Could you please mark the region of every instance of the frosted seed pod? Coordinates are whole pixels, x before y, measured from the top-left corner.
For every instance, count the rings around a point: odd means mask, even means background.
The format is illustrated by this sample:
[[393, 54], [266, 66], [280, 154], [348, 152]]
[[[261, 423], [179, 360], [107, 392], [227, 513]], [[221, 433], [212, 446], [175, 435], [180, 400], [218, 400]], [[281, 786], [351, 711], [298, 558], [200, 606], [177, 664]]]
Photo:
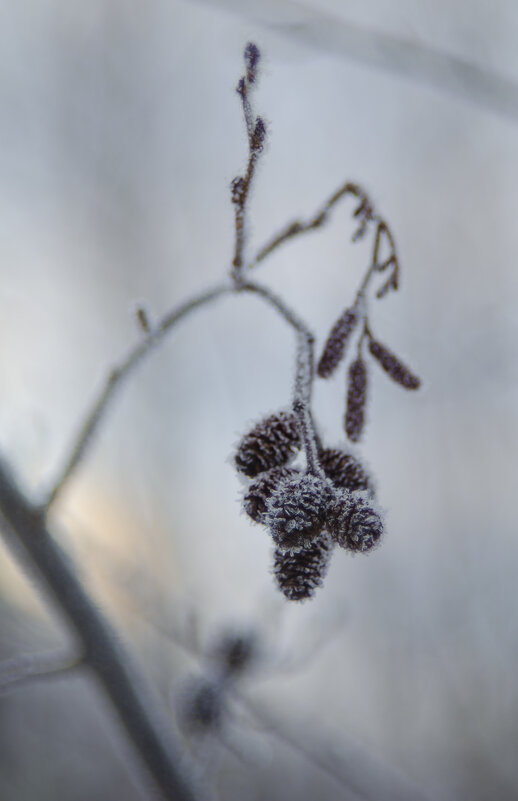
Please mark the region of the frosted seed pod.
[[322, 534], [307, 548], [294, 553], [286, 552], [279, 548], [275, 549], [274, 560], [274, 575], [279, 588], [288, 600], [301, 601], [312, 597], [317, 587], [321, 586], [327, 570], [333, 546], [331, 539], [327, 534]]
[[359, 461], [351, 454], [336, 448], [324, 448], [319, 453], [319, 459], [322, 467], [326, 475], [333, 483], [337, 487], [351, 491], [368, 490], [374, 495], [374, 491], [371, 479]]
[[306, 473], [295, 477], [283, 479], [267, 501], [265, 520], [274, 541], [282, 550], [295, 551], [308, 547], [319, 537], [326, 525], [326, 520], [335, 500], [336, 491], [329, 479]]
[[367, 492], [357, 492], [351, 493], [344, 489], [338, 498], [328, 520], [328, 530], [334, 541], [341, 547], [357, 552], [365, 552], [371, 550], [379, 541], [383, 532], [383, 521], [379, 512], [374, 506], [371, 498]]
[[251, 431], [242, 438], [235, 457], [235, 464], [238, 470], [249, 477], [253, 477], [273, 467], [284, 465], [290, 460], [301, 446], [301, 441], [297, 417], [293, 412], [282, 411], [258, 422]]
[[258, 523], [266, 524], [266, 512], [267, 502], [272, 493], [279, 485], [283, 480], [295, 477], [301, 473], [296, 468], [282, 467], [275, 467], [260, 475], [249, 487], [243, 501], [243, 506], [245, 511], [251, 519]]

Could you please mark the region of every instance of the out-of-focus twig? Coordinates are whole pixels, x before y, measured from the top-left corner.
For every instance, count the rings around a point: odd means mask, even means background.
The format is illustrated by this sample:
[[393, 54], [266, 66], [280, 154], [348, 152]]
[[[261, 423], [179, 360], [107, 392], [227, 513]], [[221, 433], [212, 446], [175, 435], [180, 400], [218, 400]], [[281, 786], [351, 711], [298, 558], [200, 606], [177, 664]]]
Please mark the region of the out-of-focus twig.
[[38, 577], [53, 598], [79, 644], [85, 664], [95, 675], [107, 694], [130, 740], [134, 745], [142, 763], [147, 769], [162, 797], [168, 801], [195, 801], [199, 796], [195, 790], [179, 745], [173, 738], [167, 717], [149, 693], [131, 660], [100, 611], [85, 590], [73, 566], [54, 539], [45, 524], [44, 513], [41, 508], [31, 503], [15, 482], [7, 466], [0, 459], [0, 521], [8, 543], [18, 555], [21, 546], [25, 552], [29, 567]]
[[32, 654], [25, 654], [8, 659], [0, 663], [0, 696], [25, 686], [45, 679], [54, 678], [70, 673], [83, 665], [84, 661], [83, 656], [71, 654], [69, 649], [56, 649]]
[[416, 42], [362, 27], [312, 6], [292, 0], [277, 0], [273, 3], [255, 3], [250, 0], [202, 0], [211, 4], [225, 7], [289, 38], [304, 42], [310, 46], [385, 72], [395, 73], [403, 77], [458, 97], [499, 115], [518, 122], [518, 84], [506, 76], [463, 58], [431, 46], [422, 41]]

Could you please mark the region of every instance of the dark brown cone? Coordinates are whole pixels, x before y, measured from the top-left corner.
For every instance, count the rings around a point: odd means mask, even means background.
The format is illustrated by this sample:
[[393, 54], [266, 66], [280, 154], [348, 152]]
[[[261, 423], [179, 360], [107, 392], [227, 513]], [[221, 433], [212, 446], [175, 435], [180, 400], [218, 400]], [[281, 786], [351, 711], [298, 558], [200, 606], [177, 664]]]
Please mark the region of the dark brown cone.
[[372, 355], [378, 362], [386, 373], [397, 383], [409, 390], [414, 390], [420, 387], [420, 379], [416, 376], [390, 351], [385, 346], [378, 342], [371, 339], [369, 342], [369, 350]]
[[367, 372], [365, 363], [359, 356], [358, 359], [351, 363], [348, 373], [348, 380], [347, 399], [345, 421], [345, 430], [348, 437], [351, 441], [356, 442], [360, 439], [364, 425], [365, 408], [367, 393]]
[[328, 521], [328, 529], [332, 538], [340, 547], [357, 552], [366, 552], [373, 548], [379, 541], [383, 532], [383, 523], [380, 513], [372, 506], [372, 500], [366, 493], [356, 494], [344, 492], [343, 498], [336, 504], [333, 514]]
[[335, 486], [344, 489], [351, 491], [366, 490], [373, 492], [370, 478], [359, 461], [354, 456], [339, 449], [325, 448], [320, 451], [319, 456], [321, 465], [327, 477], [331, 479]]
[[299, 473], [298, 469], [286, 467], [275, 467], [264, 473], [251, 484], [243, 500], [243, 506], [245, 511], [251, 519], [258, 523], [265, 523], [266, 504], [273, 491], [278, 487], [280, 482], [285, 479], [293, 478]]
[[310, 547], [318, 540], [326, 526], [327, 518], [334, 505], [337, 491], [329, 479], [307, 473], [304, 473], [280, 482], [268, 500], [265, 521], [277, 546], [286, 551], [296, 551]]
[[281, 411], [261, 421], [247, 434], [241, 439], [235, 458], [236, 469], [249, 477], [253, 477], [273, 467], [280, 466], [288, 462], [301, 445], [301, 441], [297, 419], [294, 413]]
[[347, 342], [358, 320], [358, 316], [355, 310], [351, 309], [346, 309], [342, 315], [332, 328], [326, 343], [317, 368], [318, 375], [322, 378], [327, 378], [334, 372], [344, 355]]
[[333, 544], [327, 535], [323, 534], [307, 549], [291, 554], [276, 548], [274, 555], [274, 575], [279, 588], [288, 600], [300, 601], [310, 598], [314, 593], [317, 587], [321, 585], [325, 576], [333, 546]]

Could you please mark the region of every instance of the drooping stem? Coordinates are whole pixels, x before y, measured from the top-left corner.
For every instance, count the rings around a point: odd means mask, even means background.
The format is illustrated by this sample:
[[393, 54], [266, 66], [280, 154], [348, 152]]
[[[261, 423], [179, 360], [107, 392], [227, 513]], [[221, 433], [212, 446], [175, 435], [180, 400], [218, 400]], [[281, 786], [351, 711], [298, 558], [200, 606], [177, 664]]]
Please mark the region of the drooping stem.
[[311, 399], [314, 371], [314, 336], [303, 321], [286, 305], [284, 301], [264, 286], [253, 282], [248, 282], [242, 285], [241, 289], [259, 295], [296, 331], [297, 339], [297, 348], [293, 408], [298, 418], [303, 439], [308, 471], [314, 474], [323, 475], [318, 456], [317, 438], [311, 412]]

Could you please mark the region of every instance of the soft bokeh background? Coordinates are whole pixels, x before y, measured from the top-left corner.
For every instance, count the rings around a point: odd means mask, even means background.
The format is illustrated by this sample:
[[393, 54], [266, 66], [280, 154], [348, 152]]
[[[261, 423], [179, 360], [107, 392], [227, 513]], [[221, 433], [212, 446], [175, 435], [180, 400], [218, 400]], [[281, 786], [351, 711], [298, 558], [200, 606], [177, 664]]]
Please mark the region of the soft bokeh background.
[[[368, 428], [360, 452], [375, 474], [388, 523], [385, 544], [367, 559], [337, 552], [325, 585], [312, 603], [285, 607], [272, 585], [268, 537], [239, 513], [240, 483], [230, 463], [233, 445], [249, 423], [289, 402], [293, 369], [293, 335], [255, 297], [228, 298], [184, 322], [127, 383], [55, 513], [56, 534], [75, 560], [88, 585], [172, 710], [185, 680], [205, 666], [157, 633], [150, 620], [172, 629], [194, 614], [204, 643], [235, 620], [258, 630], [272, 663], [282, 654], [303, 663], [290, 674], [259, 673], [243, 683], [243, 691], [304, 745], [347, 757], [359, 748], [401, 773], [434, 799], [509, 799], [518, 797], [518, 722], [516, 578], [517, 385], [518, 117], [447, 89], [431, 88], [418, 74], [399, 75], [352, 58], [339, 25], [352, 25], [447, 51], [518, 84], [518, 10], [510, 0], [420, 3], [382, 0], [234, 3], [25, 0], [0, 5], [0, 446], [25, 484], [36, 492], [52, 483], [82, 418], [110, 368], [139, 337], [134, 310], [141, 302], [155, 318], [224, 275], [232, 256], [233, 228], [228, 186], [246, 160], [244, 130], [235, 88], [245, 41], [256, 40], [265, 55], [256, 108], [269, 120], [270, 137], [251, 200], [251, 247], [258, 247], [287, 220], [308, 216], [347, 177], [365, 185], [396, 233], [402, 264], [401, 292], [376, 305], [371, 323], [378, 337], [407, 360], [424, 381], [419, 394], [406, 393], [374, 369]], [[70, 675], [0, 698], [0, 797], [6, 801], [147, 798], [105, 701], [86, 678]], [[250, 719], [232, 719], [226, 740], [240, 743], [245, 762], [221, 743], [189, 744], [205, 776], [224, 799], [362, 798], [349, 793], [271, 731], [259, 733]], [[349, 244], [353, 228], [346, 208], [340, 208], [327, 229], [283, 248], [257, 274], [304, 316], [322, 342], [333, 320], [354, 295], [368, 256], [368, 243]], [[0, 550], [0, 652], [3, 658], [67, 643], [67, 632], [7, 551]], [[315, 410], [327, 439], [342, 441], [344, 378], [316, 386]]]

